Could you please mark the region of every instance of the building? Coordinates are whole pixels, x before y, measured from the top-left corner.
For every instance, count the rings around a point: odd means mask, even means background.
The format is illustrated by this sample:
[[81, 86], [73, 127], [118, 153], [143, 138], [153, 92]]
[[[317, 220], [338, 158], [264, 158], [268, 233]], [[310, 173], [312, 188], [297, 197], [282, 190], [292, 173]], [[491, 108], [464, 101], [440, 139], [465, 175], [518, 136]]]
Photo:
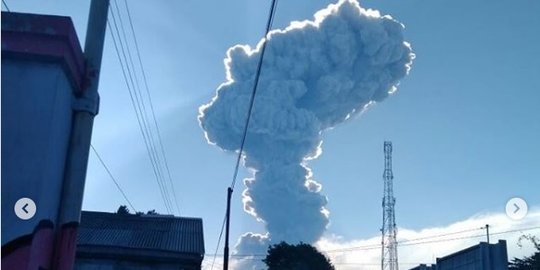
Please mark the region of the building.
[[420, 265], [414, 268], [410, 269], [411, 270], [436, 270], [436, 266], [432, 265], [420, 264]]
[[205, 251], [204, 246], [202, 219], [159, 215], [137, 215], [109, 213], [82, 211], [81, 220], [79, 229], [75, 268], [77, 270], [95, 270], [99, 269], [116, 270], [128, 270], [132, 269], [143, 270], [155, 269], [160, 270], [200, 270]]
[[508, 270], [508, 259], [506, 241], [504, 240], [499, 240], [499, 242], [495, 244], [489, 244], [485, 242], [481, 242], [477, 245], [462, 250], [441, 258], [437, 258], [436, 264], [431, 266], [421, 265], [410, 270], [489, 270]]
[[[77, 203], [65, 202], [64, 193], [77, 194], [68, 188], [74, 184], [66, 182], [66, 170], [71, 159], [69, 152], [74, 149], [71, 144], [75, 116], [80, 109], [76, 105], [85, 92], [86, 61], [70, 17], [7, 12], [2, 12], [1, 27], [2, 60], [1, 67], [1, 127], [2, 131], [1, 142], [2, 230], [2, 269], [73, 269], [75, 237], [69, 238], [75, 234], [80, 209], [72, 209], [72, 219], [65, 219], [68, 208], [76, 207]], [[21, 198], [30, 198], [37, 207], [31, 207], [27, 217], [21, 218], [14, 210]]]
[[437, 258], [437, 270], [504, 270], [508, 270], [508, 259], [506, 241], [500, 239], [499, 242], [495, 244], [489, 244], [485, 242], [482, 242], [476, 245], [441, 258]]

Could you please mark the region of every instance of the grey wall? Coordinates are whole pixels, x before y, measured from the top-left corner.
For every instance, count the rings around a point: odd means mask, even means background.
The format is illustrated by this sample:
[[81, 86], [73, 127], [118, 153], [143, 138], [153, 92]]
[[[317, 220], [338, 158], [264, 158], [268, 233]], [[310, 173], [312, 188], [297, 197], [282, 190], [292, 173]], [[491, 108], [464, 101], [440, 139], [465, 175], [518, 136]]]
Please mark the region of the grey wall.
[[[1, 125], [2, 134], [1, 139], [2, 146], [1, 150], [2, 190], [1, 204], [2, 214], [2, 245], [22, 235], [31, 233], [39, 221], [43, 219], [48, 219], [56, 222], [69, 137], [71, 128], [72, 106], [72, 88], [64, 71], [59, 64], [6, 59], [3, 56], [1, 72], [1, 112], [2, 116]], [[14, 213], [14, 204], [20, 197], [28, 197], [34, 200], [37, 206], [36, 215], [29, 221], [19, 220]]]

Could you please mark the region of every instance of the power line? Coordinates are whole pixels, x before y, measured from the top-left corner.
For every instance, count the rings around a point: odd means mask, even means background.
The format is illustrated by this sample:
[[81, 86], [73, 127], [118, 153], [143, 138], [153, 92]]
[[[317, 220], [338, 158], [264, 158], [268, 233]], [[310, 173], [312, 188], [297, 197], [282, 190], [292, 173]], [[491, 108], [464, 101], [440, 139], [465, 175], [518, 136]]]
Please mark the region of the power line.
[[[427, 244], [440, 242], [451, 241], [478, 238], [485, 237], [485, 234], [477, 234], [479, 235], [475, 235], [463, 237], [459, 237], [446, 239], [437, 240], [425, 241], [416, 243], [404, 244], [400, 246], [411, 246], [421, 244]], [[534, 227], [519, 229], [504, 231], [493, 233], [490, 234], [492, 235], [498, 235], [510, 233], [528, 231], [533, 230], [540, 229], [540, 226], [536, 227]]]
[[238, 174], [241, 159], [244, 148], [248, 130], [250, 122], [256, 94], [259, 81], [260, 74], [262, 69], [262, 64], [264, 59], [264, 55], [268, 39], [268, 34], [272, 25], [275, 12], [275, 8], [277, 4], [277, 0], [273, 0], [272, 3], [270, 12], [266, 27], [266, 30], [264, 38], [265, 40], [262, 45], [261, 50], [261, 54], [258, 63], [253, 86], [252, 93], [250, 99], [249, 106], [244, 127], [243, 134], [235, 166], [231, 188], [234, 190]]
[[[170, 213], [172, 212], [172, 205], [167, 187], [161, 169], [161, 164], [154, 143], [153, 135], [148, 123], [146, 109], [140, 89], [139, 82], [133, 61], [129, 44], [126, 35], [121, 14], [116, 1], [114, 2], [117, 12], [118, 19], [126, 47], [126, 51], [124, 48], [116, 20], [113, 12], [111, 9], [111, 13], [120, 44], [121, 46], [129, 76], [135, 95], [135, 99], [141, 118], [144, 132], [146, 131], [146, 139], [152, 161], [158, 178], [161, 183], [162, 188], [165, 195]], [[129, 56], [129, 63], [128, 61], [128, 57], [125, 55]], [[131, 64], [131, 70], [129, 64]]]
[[211, 269], [213, 269], [214, 265], [216, 262], [217, 254], [220, 244], [221, 240], [224, 230], [226, 219], [226, 215], [225, 215], [223, 220], [221, 230], [219, 235], [218, 240], [214, 254], [210, 256], [213, 256], [212, 265], [211, 264]]
[[417, 238], [413, 239], [409, 239], [401, 241], [398, 241], [398, 245], [399, 244], [410, 242], [427, 239], [434, 238], [438, 238], [451, 235], [461, 234], [466, 232], [470, 232], [474, 231], [483, 230], [482, 226], [478, 228], [473, 228], [460, 231], [453, 232], [449, 233], [435, 235]]
[[11, 12], [6, 2], [4, 1], [6, 0], [2, 0], [2, 3], [8, 12]]
[[[129, 93], [130, 97], [137, 119], [138, 124], [144, 140], [147, 151], [148, 157], [149, 157], [158, 186], [167, 211], [170, 215], [171, 212], [161, 183], [159, 178], [150, 147], [148, 144], [148, 141], [146, 131], [142, 123], [142, 116], [138, 104], [135, 100], [134, 95], [131, 88], [135, 86], [130, 86], [128, 77], [129, 76], [125, 74], [128, 73], [131, 79], [132, 85], [133, 83], [130, 72], [129, 68], [126, 63], [124, 67], [124, 61], [128, 61], [126, 60], [122, 60], [122, 57], [119, 51], [118, 47], [113, 31], [111, 31], [112, 38], [123, 73], [125, 83]], [[124, 59], [126, 58], [125, 54], [118, 29], [116, 25], [116, 21], [112, 9], [111, 14], [113, 17], [113, 23], [116, 27], [112, 28], [109, 20], [108, 25], [110, 29], [113, 30], [116, 28], [119, 41], [124, 57]]]
[[[472, 229], [467, 229], [465, 230], [448, 233], [434, 235], [423, 237], [398, 241], [398, 245], [399, 245], [403, 243], [413, 242], [421, 240], [437, 238], [453, 235], [460, 234], [467, 232], [482, 230], [482, 228], [476, 228]], [[368, 245], [356, 247], [343, 248], [339, 249], [328, 250], [324, 251], [329, 253], [336, 252], [342, 252], [353, 251], [360, 248], [363, 249], [372, 249], [370, 248], [377, 249], [381, 247], [381, 245], [379, 244], [375, 244], [371, 245]]]
[[[237, 158], [234, 170], [233, 177], [230, 187], [231, 194], [234, 189], [237, 180], [240, 163], [244, 148], [252, 112], [254, 105], [255, 98], [259, 81], [263, 61], [269, 34], [273, 21], [277, 4], [277, 0], [272, 0], [269, 15], [266, 26], [264, 38], [265, 40], [262, 44], [260, 55], [255, 76], [254, 81], [253, 89], [250, 98], [248, 111], [246, 117], [243, 133]], [[221, 240], [226, 223], [227, 217], [227, 213], [224, 218], [217, 244], [216, 251], [219, 247], [219, 244]], [[211, 269], [213, 269], [216, 256], [215, 255], [213, 261]]]
[[160, 129], [156, 119], [155, 112], [148, 85], [146, 74], [140, 53], [139, 47], [131, 16], [131, 13], [128, 5], [127, 0], [124, 0], [125, 5], [134, 42], [137, 54], [137, 56], [143, 79], [147, 96], [149, 101], [152, 116], [156, 130], [157, 134], [158, 141], [160, 146], [161, 153], [163, 157], [168, 177], [172, 189], [173, 197], [178, 211], [180, 214], [180, 209], [170, 171], [168, 164], [168, 160], [167, 160], [162, 141]]
[[[146, 77], [146, 73], [142, 64], [139, 48], [130, 13], [126, 1], [125, 4], [126, 11], [129, 20], [136, 49], [137, 55], [145, 84], [146, 93], [152, 114], [156, 135], [154, 135], [148, 116], [148, 112], [145, 103], [136, 69], [130, 48], [120, 9], [116, 0], [114, 2], [118, 18], [118, 23], [114, 14], [114, 10], [110, 11], [120, 44], [131, 84], [133, 88], [135, 108], [136, 112], [139, 116], [139, 122], [152, 165], [161, 191], [164, 195], [166, 207], [170, 214], [173, 210], [172, 201], [169, 194], [172, 193], [178, 215], [180, 210], [176, 193], [164, 149], [152, 102]], [[162, 161], [165, 165], [165, 170], [167, 173], [170, 190], [166, 182]], [[159, 152], [155, 142], [157, 136], [161, 151]], [[119, 23], [122, 35], [121, 37], [118, 27]], [[125, 44], [125, 51], [122, 41], [122, 36]], [[159, 153], [161, 152], [161, 158]]]
[[[473, 239], [478, 238], [485, 237], [484, 233], [475, 235], [459, 237], [425, 241], [400, 245], [398, 246], [412, 246], [429, 244], [443, 242], [453, 241], [467, 239]], [[365, 250], [369, 250], [380, 249], [381, 245], [379, 244], [372, 245], [368, 245], [339, 249], [319, 250], [322, 252], [326, 253], [345, 252]], [[536, 227], [531, 227], [509, 230], [493, 233], [490, 235], [499, 235], [518, 232], [522, 232], [540, 229], [540, 225]], [[420, 239], [438, 238], [458, 233], [468, 232], [477, 230], [479, 229], [471, 229], [458, 232], [450, 233], [446, 234], [442, 234], [414, 239], [403, 241], [404, 242], [411, 242]], [[245, 259], [254, 258], [264, 257], [268, 254], [234, 254], [230, 257], [236, 257]], [[208, 256], [218, 256], [222, 257], [224, 254], [205, 254]]]
[[137, 212], [130, 200], [128, 198], [124, 191], [121, 187], [118, 182], [112, 174], [111, 172], [97, 151], [91, 143], [90, 146], [96, 156], [101, 164], [104, 168], [108, 174], [110, 178], [114, 183], [117, 188], [120, 192], [131, 208], [134, 212], [135, 213]]
[[[414, 243], [402, 244], [398, 245], [398, 247], [411, 246], [427, 244], [442, 242], [453, 241], [457, 240], [470, 239], [485, 237], [485, 234], [477, 234], [477, 235], [458, 237], [441, 239], [435, 240], [423, 241]], [[381, 245], [375, 246], [377, 245], [368, 245], [366, 246], [360, 246], [344, 249], [326, 250], [325, 252], [329, 253], [336, 252], [345, 252], [361, 250], [379, 249]], [[493, 233], [490, 235], [498, 235], [510, 233], [526, 231], [540, 229], [540, 226], [536, 227], [533, 227], [510, 230]], [[400, 243], [408, 242], [412, 242], [421, 239], [438, 238], [449, 235], [455, 234], [454, 232], [449, 234], [443, 234], [430, 237], [426, 237], [420, 238], [403, 241]], [[479, 230], [477, 229], [471, 229], [470, 231]], [[466, 230], [462, 232], [467, 232]]]
[[[138, 103], [136, 102], [129, 82], [131, 81], [133, 85], [133, 81], [130, 74], [131, 80], [129, 80], [127, 72], [131, 72], [130, 71], [126, 63], [124, 67], [124, 60], [121, 59], [123, 54], [126, 60], [125, 52], [123, 49], [119, 32], [113, 10], [111, 9], [111, 14], [113, 21], [114, 29], [111, 25], [110, 20], [106, 21], [110, 30], [111, 35], [118, 59], [120, 63], [125, 84], [128, 90], [133, 108], [134, 108], [139, 128], [143, 136], [149, 159], [152, 166], [153, 170], [160, 192], [162, 198], [166, 209], [169, 214], [171, 213], [171, 209], [168, 202], [166, 193], [158, 175], [156, 166], [152, 154], [147, 137], [142, 121], [140, 113], [140, 109], [137, 105]], [[114, 33], [115, 28], [119, 40], [118, 41], [122, 49], [122, 55], [120, 53], [116, 39]]]

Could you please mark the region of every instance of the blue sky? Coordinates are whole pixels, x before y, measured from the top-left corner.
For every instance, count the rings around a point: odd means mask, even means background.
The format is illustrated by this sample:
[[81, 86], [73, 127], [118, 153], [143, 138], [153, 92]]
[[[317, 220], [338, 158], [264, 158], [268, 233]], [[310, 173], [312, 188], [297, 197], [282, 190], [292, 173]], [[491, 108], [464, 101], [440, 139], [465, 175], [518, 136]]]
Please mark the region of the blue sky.
[[[505, 1], [428, 1], [414, 0], [406, 1], [361, 1], [362, 7], [378, 9], [405, 24], [405, 39], [411, 43], [416, 56], [411, 73], [402, 81], [397, 93], [360, 116], [325, 133], [322, 156], [310, 162], [316, 179], [324, 186], [322, 192], [328, 196], [331, 222], [328, 233], [352, 239], [369, 237], [378, 234], [381, 221], [383, 140], [392, 140], [394, 145], [395, 194], [397, 198], [396, 219], [399, 226], [413, 229], [440, 226], [468, 218], [478, 213], [503, 212], [506, 201], [513, 196], [523, 197], [532, 207], [540, 206], [538, 169], [540, 165], [540, 80], [540, 30], [540, 2], [533, 0]], [[178, 1], [130, 1], [130, 6], [166, 152], [180, 202], [181, 215], [204, 218], [206, 249], [213, 252], [223, 216], [226, 190], [233, 173], [235, 156], [206, 143], [196, 118], [198, 107], [211, 99], [218, 85], [225, 80], [223, 61], [227, 48], [237, 44], [256, 44], [263, 34], [269, 2], [256, 0], [206, 1], [185, 0]], [[106, 40], [100, 87], [101, 107], [95, 122], [93, 143], [137, 209], [165, 212], [123, 79], [109, 33]], [[91, 154], [83, 209], [112, 211], [125, 202], [95, 157]], [[72, 17], [83, 45], [89, 1], [41, 1], [19, 0], [7, 2], [12, 11], [64, 15]], [[292, 20], [312, 19], [312, 14], [333, 1], [280, 1], [273, 28], [284, 28]], [[241, 233], [248, 231], [263, 232], [263, 227], [242, 211], [239, 184], [233, 200], [231, 240], [235, 241]]]

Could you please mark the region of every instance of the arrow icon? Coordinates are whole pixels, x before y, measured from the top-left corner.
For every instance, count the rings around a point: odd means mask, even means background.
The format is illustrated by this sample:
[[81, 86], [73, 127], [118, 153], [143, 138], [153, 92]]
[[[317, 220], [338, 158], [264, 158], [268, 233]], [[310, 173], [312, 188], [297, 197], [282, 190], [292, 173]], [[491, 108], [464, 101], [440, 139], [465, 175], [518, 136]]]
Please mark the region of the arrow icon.
[[514, 213], [514, 214], [518, 212], [521, 208], [515, 203], [513, 204], [515, 208]]
[[516, 220], [520, 220], [524, 218], [527, 215], [528, 209], [527, 203], [522, 199], [518, 197], [514, 197], [507, 202], [506, 207], [505, 206], [506, 213], [510, 219]]
[[21, 198], [15, 203], [14, 207], [14, 211], [17, 217], [23, 220], [28, 220], [32, 218], [36, 213], [37, 208], [35, 202], [29, 198]]

